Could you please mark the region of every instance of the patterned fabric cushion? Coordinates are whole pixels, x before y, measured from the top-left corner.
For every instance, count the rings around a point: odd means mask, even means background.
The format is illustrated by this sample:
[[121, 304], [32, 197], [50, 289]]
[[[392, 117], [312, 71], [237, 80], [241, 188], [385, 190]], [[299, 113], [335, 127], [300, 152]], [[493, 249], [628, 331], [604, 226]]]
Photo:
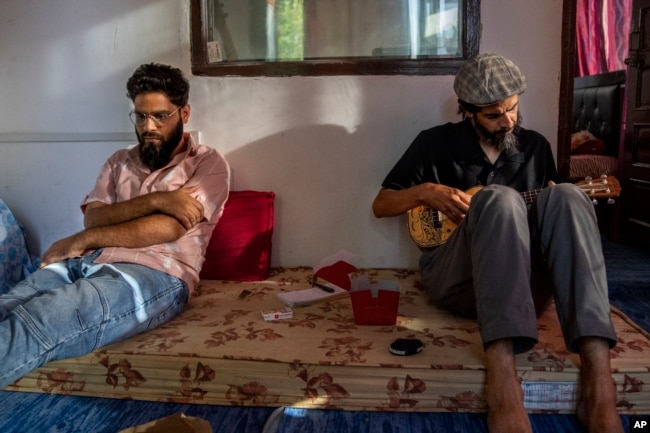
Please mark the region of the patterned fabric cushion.
[[25, 241], [24, 231], [4, 201], [0, 199], [0, 293], [5, 293], [19, 281], [23, 279], [37, 268], [37, 264], [28, 252]]
[[274, 221], [274, 203], [275, 193], [271, 192], [245, 191], [231, 191], [225, 206], [223, 215], [215, 227], [205, 255], [206, 260], [200, 274], [201, 279], [210, 279], [240, 281], [258, 281], [267, 278], [269, 273], [271, 254], [271, 240]]
[[[371, 284], [393, 280], [400, 285], [398, 313], [396, 325], [363, 326], [355, 324], [354, 309], [350, 297], [346, 296], [293, 309], [293, 318], [269, 321], [263, 319], [262, 310], [284, 308], [277, 295], [312, 287], [313, 267], [297, 268], [273, 268], [268, 279], [254, 282], [202, 280], [182, 314], [157, 328], [101, 348], [84, 356], [53, 362], [36, 369], [10, 386], [6, 390], [191, 404], [229, 405], [242, 408], [252, 406], [403, 412], [484, 412], [487, 406], [485, 399], [485, 354], [476, 321], [456, 316], [431, 304], [421, 282], [421, 273], [412, 269], [358, 269], [353, 276], [367, 278]], [[531, 351], [517, 355], [516, 368], [524, 393], [525, 407], [531, 412], [574, 413], [579, 397], [580, 355], [567, 352], [555, 307], [552, 302], [538, 320], [539, 342]], [[617, 392], [617, 409], [624, 414], [650, 414], [650, 335], [613, 307], [612, 320], [619, 342], [611, 352], [612, 376]], [[396, 356], [388, 350], [396, 339], [418, 339], [424, 344], [422, 352], [409, 356]], [[309, 431], [325, 431], [316, 427]]]

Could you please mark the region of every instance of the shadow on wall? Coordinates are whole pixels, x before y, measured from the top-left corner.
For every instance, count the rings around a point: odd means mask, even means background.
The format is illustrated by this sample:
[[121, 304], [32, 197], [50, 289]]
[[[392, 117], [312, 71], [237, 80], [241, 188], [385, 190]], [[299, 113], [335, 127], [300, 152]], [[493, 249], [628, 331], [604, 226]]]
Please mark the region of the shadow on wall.
[[[420, 251], [410, 242], [406, 228], [405, 217], [377, 220], [372, 213], [371, 204], [388, 169], [382, 165], [383, 158], [376, 158], [377, 144], [354, 138], [366, 135], [360, 129], [351, 135], [345, 128], [335, 125], [310, 125], [287, 130], [250, 143], [225, 155], [233, 169], [233, 190], [255, 189], [276, 192], [272, 266], [312, 266], [324, 257], [340, 249], [348, 250], [357, 255], [357, 267], [416, 266]], [[395, 251], [403, 263], [395, 263]]]

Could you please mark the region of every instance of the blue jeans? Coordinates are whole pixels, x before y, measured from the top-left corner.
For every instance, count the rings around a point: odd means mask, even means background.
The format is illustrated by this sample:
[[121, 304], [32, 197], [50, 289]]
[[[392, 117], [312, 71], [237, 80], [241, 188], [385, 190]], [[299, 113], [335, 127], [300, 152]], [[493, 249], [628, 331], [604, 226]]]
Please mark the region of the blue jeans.
[[18, 284], [9, 293], [0, 295], [0, 390], [30, 371], [50, 361], [84, 355], [100, 347], [156, 327], [168, 321], [182, 311], [188, 299], [188, 288], [182, 280], [162, 272], [140, 265], [128, 263], [94, 264], [98, 252], [90, 256], [70, 259], [40, 269]]

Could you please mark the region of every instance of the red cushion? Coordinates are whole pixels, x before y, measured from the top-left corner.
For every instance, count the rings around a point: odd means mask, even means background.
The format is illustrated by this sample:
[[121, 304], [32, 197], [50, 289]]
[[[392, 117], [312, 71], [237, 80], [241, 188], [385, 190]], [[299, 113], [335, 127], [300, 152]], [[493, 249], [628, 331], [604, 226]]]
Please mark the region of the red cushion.
[[588, 154], [599, 155], [604, 153], [605, 143], [596, 137], [591, 132], [584, 130], [571, 134], [571, 154]]
[[271, 254], [271, 239], [274, 221], [274, 203], [275, 193], [271, 192], [245, 191], [231, 191], [222, 216], [215, 227], [206, 251], [204, 264], [200, 274], [201, 279], [214, 279], [240, 281], [259, 281], [267, 278], [269, 273]]

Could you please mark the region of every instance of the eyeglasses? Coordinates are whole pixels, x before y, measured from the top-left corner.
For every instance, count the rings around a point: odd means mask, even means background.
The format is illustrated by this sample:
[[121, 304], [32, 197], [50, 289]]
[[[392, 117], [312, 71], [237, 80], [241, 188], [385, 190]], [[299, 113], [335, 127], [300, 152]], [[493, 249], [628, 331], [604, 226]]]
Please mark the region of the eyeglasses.
[[140, 127], [146, 125], [147, 118], [151, 118], [155, 125], [159, 127], [165, 125], [175, 113], [179, 111], [181, 107], [177, 107], [174, 111], [170, 112], [157, 112], [149, 114], [147, 113], [138, 112], [134, 110], [129, 113], [129, 118], [133, 124]]

